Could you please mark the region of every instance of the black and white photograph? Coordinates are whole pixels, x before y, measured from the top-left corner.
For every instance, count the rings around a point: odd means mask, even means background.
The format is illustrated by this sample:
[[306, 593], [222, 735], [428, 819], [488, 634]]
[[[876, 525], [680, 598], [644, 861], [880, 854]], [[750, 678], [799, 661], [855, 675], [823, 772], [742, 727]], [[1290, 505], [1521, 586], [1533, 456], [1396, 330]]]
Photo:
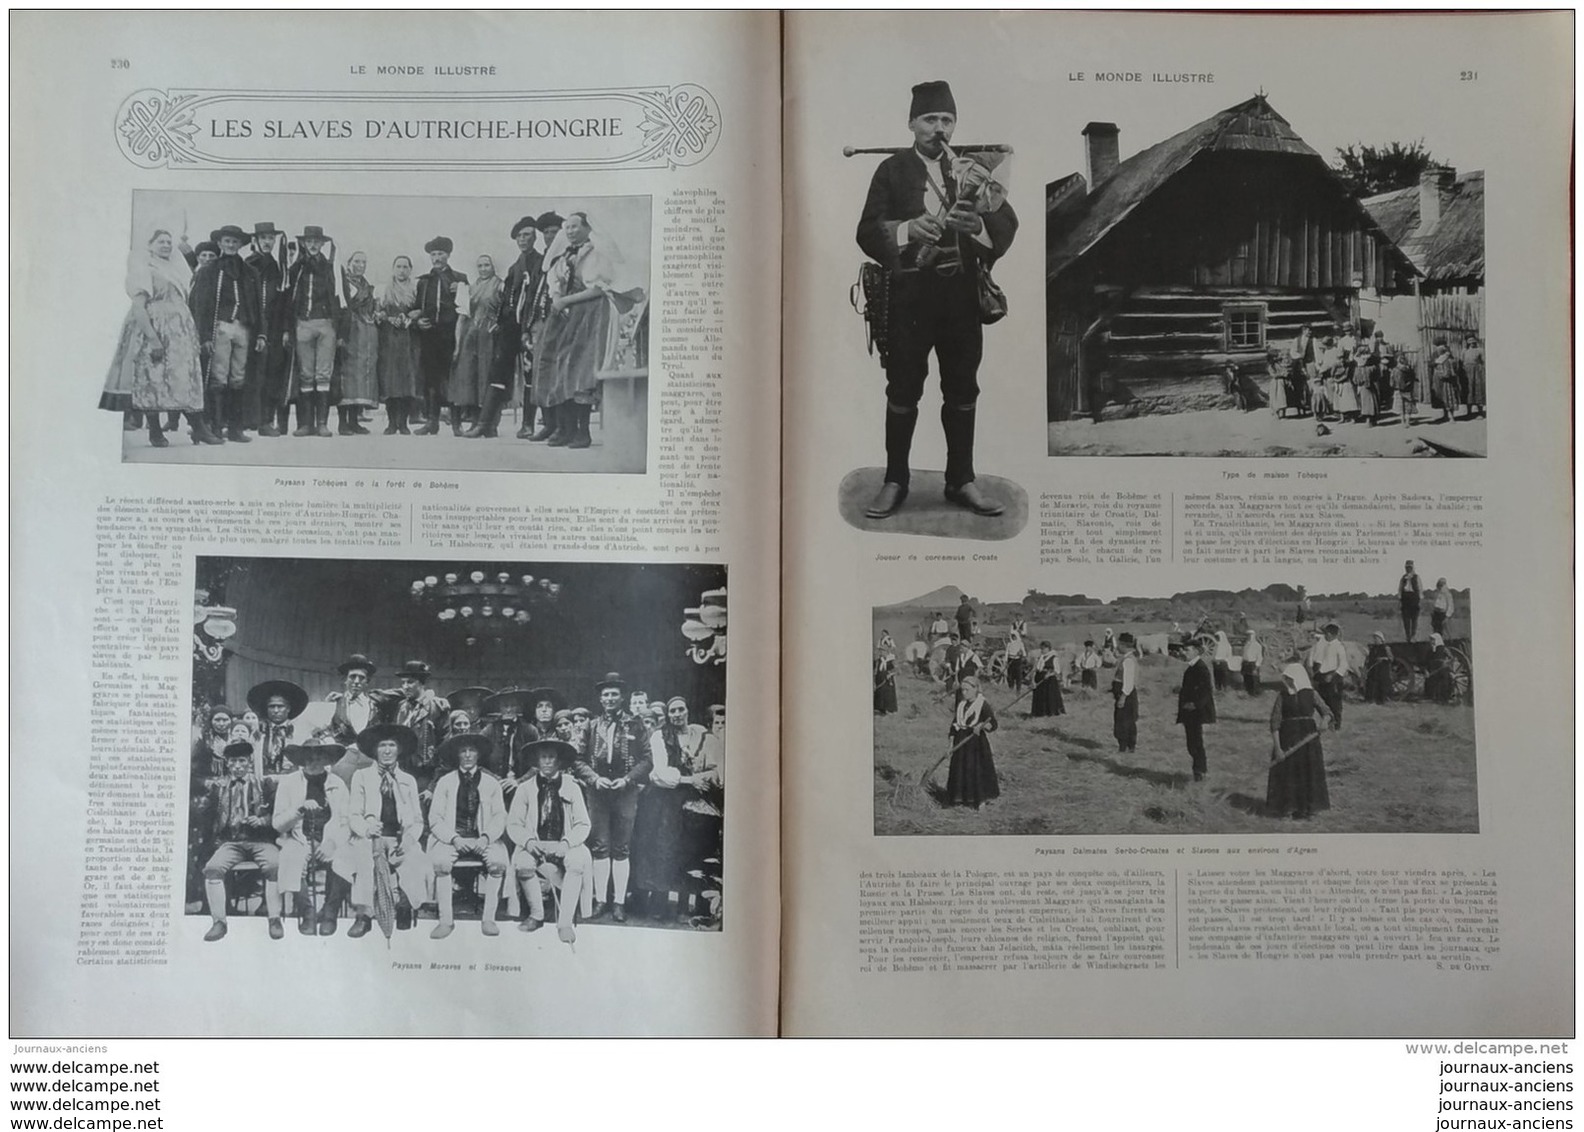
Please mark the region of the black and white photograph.
[[1285, 581], [1236, 589], [1205, 589], [1153, 596], [1061, 594], [1031, 588], [1021, 597], [985, 597], [951, 586], [873, 610], [874, 829], [877, 835], [1470, 833], [1479, 831], [1474, 718], [1474, 654], [1470, 592], [1409, 562], [1376, 592], [1322, 593]]
[[135, 190], [123, 307], [98, 317], [108, 366], [98, 407], [120, 415], [122, 460], [139, 462], [439, 470], [643, 473], [647, 467], [651, 217], [650, 197], [418, 197]]
[[[1020, 225], [1005, 184], [1011, 147], [987, 138], [994, 126], [964, 110], [975, 131], [972, 144], [956, 138], [958, 105], [950, 82], [927, 79], [883, 102], [894, 107], [892, 135], [905, 143], [844, 148], [844, 156], [875, 166], [857, 224], [856, 241], [865, 258], [852, 291], [853, 307], [862, 315], [868, 348], [884, 374], [884, 467], [860, 467], [846, 476], [839, 489], [839, 507], [846, 522], [863, 530], [982, 539], [1010, 539], [1027, 523], [1026, 493], [1014, 481], [977, 470], [976, 447], [995, 452], [994, 445], [978, 445], [976, 427], [987, 338], [986, 328], [1005, 317], [1006, 297], [992, 277], [993, 264], [1010, 250]], [[939, 385], [939, 425], [945, 448], [944, 470], [915, 468], [913, 459], [914, 438], [926, 409], [935, 407], [930, 378], [932, 354]]]
[[1484, 170], [1459, 164], [1462, 141], [1443, 119], [1439, 133], [1384, 106], [1379, 119], [1340, 120], [1314, 91], [1293, 90], [1291, 119], [1282, 95], [1261, 92], [1195, 120], [1190, 107], [1226, 97], [1209, 87], [1115, 121], [1091, 120], [1067, 147], [1078, 167], [1046, 185], [1046, 255], [1048, 454], [1054, 456], [1483, 457], [1486, 453]]
[[581, 930], [628, 927], [717, 932], [722, 926], [726, 733], [726, 571], [724, 566], [199, 557], [196, 562], [185, 912], [211, 944], [236, 936], [303, 947], [302, 936], [353, 947], [363, 936], [546, 933], [542, 938], [573, 946]]

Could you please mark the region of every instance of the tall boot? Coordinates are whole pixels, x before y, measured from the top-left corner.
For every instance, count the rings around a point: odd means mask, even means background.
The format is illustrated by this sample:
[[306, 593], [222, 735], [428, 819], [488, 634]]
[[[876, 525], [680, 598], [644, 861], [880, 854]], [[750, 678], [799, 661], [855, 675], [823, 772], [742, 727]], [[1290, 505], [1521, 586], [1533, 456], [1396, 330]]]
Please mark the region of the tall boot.
[[910, 483], [910, 451], [918, 417], [917, 405], [902, 410], [888, 403], [885, 418], [886, 482], [901, 484], [904, 488]]
[[450, 427], [453, 436], [463, 436], [464, 427], [464, 409], [462, 405], [452, 404], [449, 411], [450, 417]]
[[480, 411], [477, 423], [461, 435], [467, 438], [494, 438], [498, 436], [497, 427], [506, 391], [500, 387], [492, 385], [487, 388], [484, 403]]
[[146, 414], [148, 429], [150, 447], [161, 448], [169, 447], [169, 443], [161, 426], [159, 414], [155, 412]]
[[401, 398], [389, 398], [385, 401], [387, 420], [387, 425], [382, 433], [387, 436], [397, 434]]
[[348, 422], [352, 433], [356, 435], [366, 435], [370, 433], [370, 429], [364, 425], [362, 418], [364, 407], [355, 405], [347, 407]]
[[402, 435], [411, 435], [409, 424], [409, 418], [415, 399], [408, 397], [396, 398], [398, 416], [397, 421], [397, 432]]
[[976, 409], [971, 406], [964, 408], [943, 404], [939, 413], [946, 442], [947, 455], [944, 479], [949, 490], [974, 480], [973, 455], [975, 431]]
[[439, 432], [440, 402], [439, 393], [429, 393], [425, 399], [425, 406], [426, 420], [422, 427], [415, 431], [415, 435], [435, 435]]
[[180, 413], [173, 411], [167, 412], [163, 428], [164, 432], [170, 432], [178, 430], [180, 426], [181, 417]]
[[194, 444], [201, 444], [218, 445], [223, 444], [224, 440], [210, 429], [205, 414], [199, 411], [189, 411], [186, 415], [190, 428], [190, 435]]
[[245, 404], [242, 389], [234, 386], [224, 392], [224, 415], [227, 425], [226, 438], [232, 442], [249, 443], [253, 439], [245, 434], [244, 427]]
[[338, 405], [336, 409], [338, 417], [337, 435], [355, 435], [352, 425], [352, 417], [353, 409], [349, 406]]
[[290, 433], [294, 437], [308, 437], [314, 435], [314, 414], [312, 393], [300, 393], [296, 402], [296, 408], [298, 427]]
[[[539, 410], [541, 419], [541, 427], [529, 435], [530, 442], [543, 442], [549, 440], [556, 430], [555, 420], [552, 411], [548, 406]], [[531, 428], [534, 409], [530, 406], [528, 410], [528, 423], [527, 427]]]
[[565, 446], [569, 444], [574, 432], [574, 403], [567, 401], [551, 407], [546, 411], [554, 418], [554, 431], [547, 440], [547, 446]]
[[537, 407], [533, 401], [531, 385], [525, 383], [522, 387], [521, 414], [520, 426], [516, 434], [516, 438], [529, 440], [542, 439], [536, 435], [534, 428], [535, 415]]
[[592, 441], [589, 425], [593, 405], [574, 402], [573, 406], [574, 418], [574, 433], [567, 445], [568, 448], [582, 449], [591, 447]]
[[337, 916], [340, 905], [350, 894], [350, 884], [336, 873], [333, 868], [328, 872], [326, 890], [323, 905], [317, 916], [317, 931], [320, 936], [333, 935], [337, 929]]
[[333, 435], [328, 427], [330, 393], [326, 391], [315, 392], [313, 396], [315, 404], [315, 429], [313, 435], [327, 438]]
[[262, 437], [279, 437], [285, 430], [285, 423], [283, 417], [284, 410], [279, 407], [271, 407], [267, 405], [262, 408], [258, 435]]

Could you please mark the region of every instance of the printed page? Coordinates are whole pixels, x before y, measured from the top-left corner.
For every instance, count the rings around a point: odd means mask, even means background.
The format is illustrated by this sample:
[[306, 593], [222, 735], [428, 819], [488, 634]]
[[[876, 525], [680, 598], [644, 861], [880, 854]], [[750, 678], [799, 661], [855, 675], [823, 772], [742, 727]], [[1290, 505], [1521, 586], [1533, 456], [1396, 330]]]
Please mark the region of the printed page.
[[[19, 1037], [772, 1034], [778, 1022], [778, 531], [779, 39], [776, 15], [245, 14], [22, 14], [13, 23], [13, 274], [14, 694], [36, 705], [12, 724], [13, 900], [11, 1031]], [[740, 633], [727, 663], [728, 593]]]
[[1251, 16], [1149, 14], [795, 15], [787, 19], [784, 524], [786, 555], [785, 893], [784, 1030], [796, 1034], [1159, 1036], [1567, 1035], [1573, 1026], [1569, 278], [1570, 14]]

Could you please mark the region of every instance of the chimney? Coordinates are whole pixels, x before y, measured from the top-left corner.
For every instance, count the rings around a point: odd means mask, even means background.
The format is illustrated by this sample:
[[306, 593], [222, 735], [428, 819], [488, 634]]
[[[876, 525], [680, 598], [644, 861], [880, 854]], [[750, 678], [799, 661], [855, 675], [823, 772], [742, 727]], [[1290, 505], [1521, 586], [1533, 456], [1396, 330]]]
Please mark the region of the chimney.
[[1415, 234], [1428, 234], [1434, 230], [1450, 204], [1453, 196], [1456, 177], [1455, 168], [1433, 164], [1426, 167], [1420, 175], [1419, 186], [1419, 224]]
[[1116, 124], [1107, 122], [1091, 122], [1081, 131], [1086, 141], [1086, 160], [1088, 181], [1091, 191], [1109, 177], [1119, 163], [1119, 130]]

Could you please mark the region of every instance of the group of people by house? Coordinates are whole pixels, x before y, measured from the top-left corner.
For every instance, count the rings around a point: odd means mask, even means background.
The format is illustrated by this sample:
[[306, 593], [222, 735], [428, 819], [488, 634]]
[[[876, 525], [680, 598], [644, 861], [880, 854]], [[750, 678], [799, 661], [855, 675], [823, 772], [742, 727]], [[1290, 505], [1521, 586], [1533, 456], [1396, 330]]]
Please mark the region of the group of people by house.
[[[1271, 645], [1286, 653], [1270, 716], [1271, 755], [1265, 812], [1271, 816], [1305, 819], [1329, 807], [1321, 733], [1342, 729], [1345, 689], [1351, 676], [1361, 684], [1366, 701], [1384, 704], [1392, 695], [1392, 651], [1381, 632], [1374, 632], [1362, 673], [1355, 671], [1337, 621], [1328, 619], [1314, 628], [1308, 643]], [[1064, 690], [1075, 686], [1080, 697], [1098, 693], [1102, 669], [1110, 669], [1114, 736], [1119, 754], [1137, 750], [1142, 650], [1136, 634], [1106, 630], [1099, 644], [1091, 636], [1076, 654], [1044, 640], [1031, 647], [1025, 617], [1015, 613], [1007, 631], [1004, 679], [1016, 702], [1031, 695], [1030, 718], [1065, 715]], [[1156, 638], [1147, 652], [1172, 652], [1183, 660], [1175, 721], [1183, 728], [1193, 781], [1202, 781], [1209, 770], [1204, 727], [1216, 722], [1218, 697], [1239, 692], [1248, 699], [1263, 698], [1267, 641], [1240, 614], [1234, 626], [1242, 639], [1237, 647], [1222, 625], [1207, 617], [1169, 648]], [[938, 671], [931, 670], [923, 632], [906, 655], [920, 675], [942, 679], [954, 692], [953, 714], [948, 729], [951, 764], [943, 801], [978, 808], [1001, 794], [988, 735], [1000, 726], [994, 709], [984, 698], [986, 664], [974, 648], [969, 626], [948, 623], [936, 613], [925, 632], [942, 633], [948, 642]], [[1454, 702], [1456, 661], [1443, 636], [1456, 605], [1445, 578], [1423, 593], [1411, 560], [1398, 586], [1406, 641], [1415, 640], [1422, 597], [1431, 609], [1432, 629], [1426, 652], [1424, 697], [1440, 704]], [[889, 631], [882, 631], [875, 652], [874, 712], [883, 716], [896, 711], [897, 648]], [[1299, 627], [1309, 622], [1307, 594], [1300, 594]]]
[[[184, 416], [194, 445], [253, 442], [254, 438], [367, 435], [366, 421], [383, 404], [386, 435], [436, 435], [445, 416], [453, 436], [496, 439], [503, 409], [515, 401], [524, 408], [517, 439], [582, 449], [593, 444], [588, 422], [602, 390], [596, 372], [609, 347], [613, 328], [629, 313], [641, 322], [633, 332], [641, 340], [648, 332], [642, 293], [613, 290], [618, 253], [584, 212], [520, 218], [509, 230], [516, 254], [503, 273], [492, 255], [478, 255], [471, 278], [450, 263], [455, 241], [441, 234], [422, 244], [429, 268], [418, 273], [411, 255], [399, 254], [378, 282], [365, 252], [356, 249], [341, 259], [323, 227], [309, 224], [294, 239], [267, 220], [248, 230], [227, 223], [195, 247], [159, 228], [131, 252], [125, 287], [131, 300], [99, 405], [122, 414], [126, 430], [147, 429], [149, 445], [166, 448]], [[291, 405], [297, 408], [297, 428], [290, 429]]]
[[1462, 410], [1465, 419], [1485, 415], [1486, 391], [1484, 350], [1476, 333], [1464, 337], [1461, 358], [1453, 353], [1445, 338], [1435, 338], [1430, 359], [1420, 368], [1407, 350], [1389, 343], [1379, 329], [1367, 338], [1356, 324], [1321, 329], [1305, 324], [1286, 350], [1274, 344], [1268, 348], [1269, 405], [1276, 418], [1312, 416], [1315, 421], [1361, 422], [1377, 427], [1394, 411], [1401, 426], [1417, 425], [1419, 408], [1440, 408], [1441, 416], [1434, 423], [1450, 422]]
[[693, 721], [684, 697], [652, 698], [613, 672], [593, 683], [591, 707], [575, 707], [554, 687], [464, 688], [443, 697], [430, 688], [430, 666], [414, 659], [396, 671], [394, 687], [375, 688], [376, 664], [355, 654], [338, 666], [344, 685], [325, 699], [318, 726], [301, 726], [310, 695], [289, 680], [265, 680], [248, 691], [246, 712], [219, 703], [198, 706], [192, 752], [188, 911], [210, 913], [209, 942], [225, 937], [239, 866], [253, 867], [271, 939], [283, 938], [285, 915], [294, 914], [304, 935], [334, 935], [345, 908], [352, 914], [349, 937], [410, 927], [425, 905], [435, 906], [434, 939], [454, 931], [459, 864], [472, 882], [484, 935], [497, 936], [501, 903], [525, 932], [546, 924], [546, 898], [555, 893], [557, 934], [570, 944], [577, 920], [625, 923], [631, 914], [709, 929], [720, 926], [725, 708], [712, 705], [709, 728]]

